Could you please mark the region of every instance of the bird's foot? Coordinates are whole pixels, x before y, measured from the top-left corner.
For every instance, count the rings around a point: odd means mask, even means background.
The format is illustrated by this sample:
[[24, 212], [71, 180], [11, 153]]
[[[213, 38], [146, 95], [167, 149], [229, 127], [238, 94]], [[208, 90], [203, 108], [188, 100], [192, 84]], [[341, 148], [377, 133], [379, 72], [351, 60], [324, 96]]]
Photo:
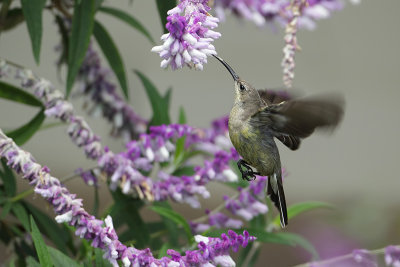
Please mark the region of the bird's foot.
[[237, 162], [237, 165], [242, 175], [242, 179], [244, 179], [248, 181], [251, 181], [256, 179], [256, 175], [260, 175], [260, 173], [256, 172], [253, 171], [253, 170], [247, 162], [241, 159]]

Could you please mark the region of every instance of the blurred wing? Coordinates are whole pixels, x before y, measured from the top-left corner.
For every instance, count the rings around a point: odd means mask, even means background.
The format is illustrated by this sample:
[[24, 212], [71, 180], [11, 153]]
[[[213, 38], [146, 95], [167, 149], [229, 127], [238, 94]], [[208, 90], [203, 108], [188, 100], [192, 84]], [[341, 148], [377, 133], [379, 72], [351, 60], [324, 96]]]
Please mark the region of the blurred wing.
[[305, 138], [312, 134], [316, 128], [334, 128], [340, 121], [343, 116], [343, 111], [344, 101], [342, 97], [337, 95], [324, 96], [284, 101], [278, 104], [274, 104], [267, 106], [252, 116], [251, 122], [261, 127], [268, 127], [269, 131], [276, 137], [291, 149], [297, 149], [300, 143], [300, 138]]
[[287, 91], [281, 90], [275, 90], [263, 89], [259, 89], [258, 92], [260, 96], [268, 105], [282, 103], [280, 102], [286, 101], [291, 99], [292, 97]]

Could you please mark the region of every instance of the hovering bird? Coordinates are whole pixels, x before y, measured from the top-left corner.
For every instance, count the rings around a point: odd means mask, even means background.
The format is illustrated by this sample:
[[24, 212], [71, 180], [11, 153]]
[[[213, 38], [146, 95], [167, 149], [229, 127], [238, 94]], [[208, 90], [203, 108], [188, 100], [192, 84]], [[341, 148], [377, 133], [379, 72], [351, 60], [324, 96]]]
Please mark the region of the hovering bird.
[[[279, 140], [291, 150], [297, 150], [302, 139], [312, 134], [316, 128], [328, 127], [333, 128], [340, 122], [343, 116], [344, 99], [339, 95], [330, 95], [311, 97], [299, 99], [293, 99], [289, 96], [263, 90], [256, 90], [247, 82], [241, 79], [229, 65], [221, 58], [214, 55], [214, 57], [222, 63], [234, 78], [235, 100], [229, 118], [229, 135], [233, 145], [242, 158], [237, 163], [243, 179], [254, 180], [256, 175], [268, 176], [267, 194], [279, 211], [281, 226], [285, 227], [288, 223], [287, 210], [282, 181], [282, 173], [279, 153], [274, 138]], [[255, 172], [252, 167], [256, 168]]]

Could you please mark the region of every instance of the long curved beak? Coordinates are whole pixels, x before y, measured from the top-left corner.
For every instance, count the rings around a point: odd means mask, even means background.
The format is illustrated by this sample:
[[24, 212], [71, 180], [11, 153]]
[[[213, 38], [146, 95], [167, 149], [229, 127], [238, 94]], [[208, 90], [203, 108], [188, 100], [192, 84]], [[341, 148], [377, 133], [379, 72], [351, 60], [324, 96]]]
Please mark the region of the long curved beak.
[[235, 81], [236, 81], [240, 78], [238, 76], [232, 68], [221, 58], [215, 55], [213, 55], [216, 59], [222, 63], [230, 73], [232, 76], [234, 80]]

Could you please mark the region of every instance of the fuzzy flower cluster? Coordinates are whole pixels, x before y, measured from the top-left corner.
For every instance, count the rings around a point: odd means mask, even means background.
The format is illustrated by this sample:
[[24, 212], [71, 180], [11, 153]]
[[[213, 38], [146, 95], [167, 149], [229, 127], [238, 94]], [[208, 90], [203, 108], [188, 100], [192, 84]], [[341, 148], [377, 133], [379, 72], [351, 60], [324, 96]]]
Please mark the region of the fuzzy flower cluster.
[[[294, 14], [292, 10], [293, 0], [215, 0], [215, 10], [218, 16], [222, 21], [224, 18], [224, 10], [229, 10], [235, 15], [239, 17], [253, 22], [258, 26], [264, 26], [268, 24], [272, 25], [276, 24], [282, 27], [286, 27], [287, 23], [291, 20]], [[343, 2], [340, 0], [300, 0], [306, 3], [300, 10], [300, 15], [298, 19], [298, 27], [310, 30], [315, 29], [316, 25], [315, 21], [317, 20], [329, 18], [332, 12], [339, 10], [343, 8]]]
[[[208, 182], [213, 181], [232, 182], [237, 181], [237, 176], [230, 168], [229, 161], [238, 159], [238, 153], [232, 148], [228, 151], [221, 148], [214, 154], [211, 160], [205, 160], [203, 165], [194, 166], [194, 174], [190, 175], [174, 176], [175, 167], [174, 162], [176, 147], [176, 143], [179, 138], [185, 137], [185, 151], [193, 151], [198, 150], [199, 144], [205, 144], [206, 147], [217, 147], [216, 140], [223, 138], [209, 130], [195, 129], [186, 125], [172, 124], [170, 125], [154, 126], [150, 128], [150, 133], [140, 135], [139, 139], [129, 142], [126, 146], [126, 150], [117, 154], [106, 149], [105, 153], [98, 159], [98, 165], [103, 173], [110, 177], [110, 183], [111, 189], [121, 188], [123, 193], [127, 194], [132, 193], [138, 197], [152, 201], [161, 201], [169, 198], [177, 202], [190, 204], [194, 208], [200, 207], [197, 195], [207, 198], [211, 195], [205, 186]], [[155, 164], [168, 163], [166, 167], [161, 169], [150, 178], [142, 174], [148, 172], [153, 169]]]
[[[65, 100], [63, 95], [60, 91], [55, 89], [53, 85], [47, 80], [36, 76], [31, 70], [18, 68], [16, 70], [15, 78], [20, 81], [21, 86], [35, 95], [45, 106], [45, 115], [49, 117], [53, 117], [69, 123], [68, 133], [74, 143], [78, 146], [83, 148], [87, 156], [92, 159], [97, 159], [102, 153], [102, 148], [99, 140], [101, 139], [95, 135], [83, 118], [75, 115], [72, 104]], [[7, 64], [5, 60], [0, 59], [0, 73], [4, 75], [11, 75], [13, 68]]]
[[208, 12], [210, 8], [208, 5], [208, 0], [180, 0], [180, 3], [174, 8], [168, 11], [168, 14], [166, 27], [169, 33], [162, 35], [161, 40], [163, 41], [163, 45], [153, 47], [151, 51], [158, 53], [162, 59], [161, 67], [165, 68], [169, 66], [174, 70], [182, 67], [186, 65], [190, 67], [194, 66], [196, 69], [203, 70], [203, 64], [207, 63], [207, 57], [216, 53], [214, 46], [211, 44], [215, 39], [219, 38], [221, 34], [212, 30], [218, 26], [219, 19], [210, 15]]
[[395, 267], [399, 267], [400, 265], [400, 246], [389, 246], [385, 248], [385, 262], [387, 266]]
[[222, 233], [221, 238], [217, 238], [200, 236], [195, 236], [195, 239], [198, 244], [198, 250], [186, 251], [184, 256], [173, 250], [168, 250], [168, 255], [172, 258], [166, 257], [159, 259], [155, 259], [149, 249], [139, 250], [132, 247], [127, 247], [119, 241], [113, 225], [112, 218], [109, 216], [103, 221], [97, 219], [84, 210], [82, 200], [76, 198], [76, 195], [70, 193], [60, 182], [57, 178], [51, 176], [47, 167], [43, 167], [36, 163], [31, 154], [21, 149], [9, 138], [0, 130], [0, 157], [5, 158], [8, 165], [17, 172], [22, 174], [24, 178], [28, 180], [31, 185], [35, 187], [35, 192], [43, 197], [53, 206], [54, 210], [57, 215], [55, 219], [59, 223], [67, 223], [76, 228], [75, 234], [91, 242], [91, 246], [103, 249], [105, 258], [108, 259], [113, 266], [119, 266], [118, 261], [121, 261], [124, 266], [211, 266], [236, 266], [229, 254], [231, 248], [236, 253], [240, 246], [246, 247], [248, 243], [256, 239], [250, 235], [244, 230], [243, 235], [239, 235], [232, 231], [228, 231], [228, 235]]
[[[225, 203], [224, 206], [227, 211], [232, 215], [240, 217], [247, 221], [248, 221], [261, 214], [265, 214], [268, 210], [267, 206], [259, 200], [263, 198], [265, 194], [266, 178], [260, 176], [246, 188], [238, 188], [239, 194], [232, 197], [224, 196], [223, 199]], [[190, 223], [194, 233], [201, 233], [213, 227], [218, 229], [223, 228], [230, 228], [237, 229], [243, 226], [243, 221], [238, 219], [234, 219], [219, 211], [222, 208], [217, 208], [212, 212], [206, 209], [206, 216]], [[201, 219], [206, 219], [208, 223], [200, 223]]]
[[78, 74], [78, 81], [79, 85], [77, 94], [86, 94], [87, 98], [84, 105], [91, 115], [96, 116], [102, 116], [112, 123], [112, 130], [111, 134], [114, 136], [122, 136], [126, 142], [135, 138], [140, 134], [145, 132], [147, 127], [147, 121], [135, 113], [131, 106], [127, 104], [117, 92], [117, 87], [110, 81], [111, 71], [101, 65], [100, 58], [97, 52], [93, 49], [92, 44], [90, 44], [85, 57]]

